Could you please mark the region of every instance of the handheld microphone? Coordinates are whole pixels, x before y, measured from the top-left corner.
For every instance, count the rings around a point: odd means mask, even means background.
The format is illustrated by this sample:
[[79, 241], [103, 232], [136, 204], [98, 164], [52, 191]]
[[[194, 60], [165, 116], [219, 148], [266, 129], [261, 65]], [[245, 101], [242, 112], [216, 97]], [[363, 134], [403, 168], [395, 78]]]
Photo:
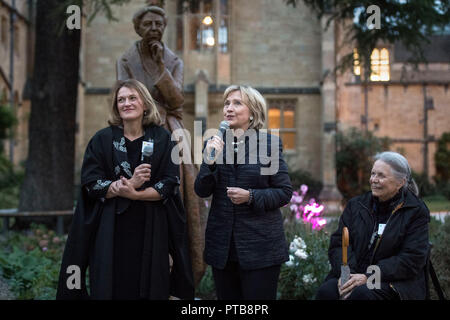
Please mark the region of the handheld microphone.
[[141, 163], [151, 164], [150, 163], [150, 159], [153, 152], [154, 145], [153, 140], [148, 141], [150, 142], [144, 141], [143, 143], [141, 153], [142, 151], [141, 158]]
[[[220, 124], [219, 128], [220, 136], [223, 140], [223, 135], [225, 134], [226, 130], [228, 130], [230, 127], [228, 122], [226, 121], [222, 121]], [[215, 148], [213, 148], [210, 153], [209, 158], [210, 161], [214, 160], [215, 156], [215, 152], [216, 152]]]

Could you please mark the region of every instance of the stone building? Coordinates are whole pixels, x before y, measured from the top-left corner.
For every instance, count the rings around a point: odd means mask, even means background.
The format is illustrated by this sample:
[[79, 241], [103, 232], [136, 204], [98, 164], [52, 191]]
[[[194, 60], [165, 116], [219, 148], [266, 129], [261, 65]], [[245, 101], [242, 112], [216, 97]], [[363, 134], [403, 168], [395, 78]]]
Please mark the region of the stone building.
[[[222, 93], [229, 84], [248, 84], [258, 89], [268, 101], [268, 128], [279, 128], [283, 140], [285, 157], [291, 170], [303, 169], [325, 184], [321, 198], [332, 202], [341, 198], [336, 186], [335, 159], [335, 132], [351, 127], [367, 128], [379, 136], [390, 136], [394, 141], [394, 150], [400, 149], [411, 162], [414, 170], [427, 172], [430, 177], [435, 173], [433, 159], [436, 139], [445, 131], [450, 130], [450, 94], [447, 89], [450, 81], [449, 41], [448, 36], [432, 39], [433, 46], [427, 49], [431, 55], [430, 64], [419, 67], [419, 71], [404, 69], [407, 52], [399, 46], [380, 46], [373, 54], [373, 77], [365, 91], [356, 68], [334, 78], [333, 71], [341, 54], [342, 40], [341, 30], [333, 24], [325, 30], [325, 16], [321, 21], [299, 1], [295, 9], [281, 1], [259, 0], [196, 0], [189, 6], [182, 0], [165, 0], [165, 9], [169, 18], [163, 41], [184, 61], [184, 124], [191, 134], [193, 146], [196, 131], [195, 120], [200, 121], [204, 128], [217, 128], [222, 118]], [[76, 172], [80, 169], [83, 154], [88, 141], [95, 132], [106, 125], [109, 111], [110, 90], [116, 79], [116, 61], [138, 38], [131, 21], [134, 13], [150, 1], [132, 0], [125, 5], [114, 7], [114, 14], [118, 21], [111, 22], [99, 14], [89, 26], [83, 21], [82, 30], [81, 60], [77, 123]], [[19, 30], [19, 52], [30, 53], [19, 56], [20, 63], [15, 64], [15, 87], [18, 93], [18, 112], [24, 116], [29, 112], [29, 102], [22, 97], [27, 77], [31, 68], [30, 27], [25, 8], [17, 22]], [[7, 43], [3, 44], [3, 19], [9, 20], [8, 1], [1, 1], [1, 20], [1, 89], [9, 92]], [[16, 162], [26, 158], [26, 125], [23, 117], [18, 130], [24, 136], [16, 135]], [[344, 51], [354, 49], [344, 45]]]
[[1, 0], [0, 3], [0, 102], [3, 107], [11, 108], [12, 104], [13, 111], [18, 120], [18, 124], [14, 129], [13, 138], [6, 140], [3, 144], [7, 158], [11, 160], [17, 165], [26, 159], [28, 147], [28, 119], [30, 112], [30, 100], [28, 87], [32, 64], [32, 39], [33, 37], [30, 6], [31, 1], [23, 0], [18, 0], [14, 1], [10, 0], [5, 1]]
[[[336, 189], [334, 163], [335, 84], [332, 79], [322, 77], [325, 72], [334, 68], [334, 34], [331, 29], [323, 33], [320, 21], [302, 5], [294, 9], [281, 1], [201, 0], [190, 6], [180, 1], [165, 1], [165, 9], [169, 18], [164, 37], [165, 42], [184, 62], [184, 86], [185, 90], [184, 123], [194, 142], [194, 120], [203, 121], [203, 128], [217, 128], [222, 118], [222, 96], [225, 88], [231, 84], [248, 84], [258, 89], [268, 101], [268, 128], [279, 128], [283, 140], [285, 157], [291, 170], [302, 169], [308, 171], [317, 179], [325, 182], [327, 196], [340, 196]], [[78, 146], [77, 155], [79, 164], [89, 138], [100, 128], [107, 123], [109, 91], [115, 80], [115, 62], [130, 45], [138, 39], [131, 22], [133, 14], [148, 1], [136, 0], [114, 10], [119, 22], [109, 22], [103, 17], [96, 18], [90, 26], [85, 26], [82, 38], [82, 77], [80, 91]]]

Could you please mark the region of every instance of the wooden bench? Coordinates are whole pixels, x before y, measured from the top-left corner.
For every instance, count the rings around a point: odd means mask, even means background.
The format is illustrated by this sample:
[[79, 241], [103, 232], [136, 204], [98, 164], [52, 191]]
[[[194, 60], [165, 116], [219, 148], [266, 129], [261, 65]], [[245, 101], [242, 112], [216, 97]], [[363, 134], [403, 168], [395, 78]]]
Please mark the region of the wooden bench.
[[73, 210], [49, 211], [37, 211], [19, 212], [17, 208], [13, 209], [0, 209], [0, 217], [3, 217], [3, 233], [6, 234], [9, 230], [9, 219], [13, 217], [22, 217], [45, 216], [57, 216], [57, 233], [61, 235], [64, 231], [63, 216], [73, 215]]

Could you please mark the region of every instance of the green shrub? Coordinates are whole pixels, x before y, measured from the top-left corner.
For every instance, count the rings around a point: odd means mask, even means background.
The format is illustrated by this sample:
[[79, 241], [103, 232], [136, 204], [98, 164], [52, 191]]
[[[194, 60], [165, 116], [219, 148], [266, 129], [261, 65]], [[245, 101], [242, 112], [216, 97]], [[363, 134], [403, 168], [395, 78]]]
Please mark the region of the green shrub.
[[10, 232], [10, 236], [0, 245], [0, 269], [11, 290], [17, 299], [29, 299], [42, 300], [55, 299], [59, 272], [63, 249], [64, 249], [65, 237], [58, 237], [53, 230], [48, 230], [43, 226], [32, 225], [32, 231], [27, 233]]
[[[439, 223], [434, 218], [430, 224], [430, 241], [433, 245], [431, 253], [431, 259], [441, 286], [448, 299], [450, 292], [450, 271], [449, 267], [450, 263], [450, 217], [447, 217], [444, 223]], [[438, 298], [430, 278], [430, 291], [432, 299], [438, 299]]]
[[303, 184], [308, 186], [308, 192], [306, 197], [307, 199], [314, 198], [317, 200], [323, 187], [323, 185], [321, 181], [315, 179], [309, 172], [299, 169], [300, 170], [293, 171], [289, 173], [292, 185], [294, 190], [299, 190]]
[[444, 184], [443, 183], [439, 189], [440, 193], [444, 196], [445, 196], [446, 199], [450, 200], [450, 181], [449, 181]]
[[347, 200], [370, 190], [369, 180], [373, 162], [373, 157], [376, 153], [389, 150], [390, 142], [388, 138], [379, 138], [375, 136], [370, 132], [363, 132], [355, 128], [345, 132], [338, 132], [336, 136], [336, 163], [337, 181], [338, 187], [343, 196]]
[[437, 145], [437, 149], [434, 156], [435, 160], [436, 175], [436, 179], [440, 182], [450, 182], [450, 132], [445, 132], [438, 141]]
[[214, 282], [212, 272], [212, 268], [208, 265], [206, 269], [205, 273], [202, 279], [196, 289], [195, 296], [203, 300], [216, 300], [216, 295]]
[[420, 174], [414, 171], [412, 171], [412, 176], [415, 181], [417, 185], [419, 190], [419, 194], [421, 197], [425, 197], [436, 194], [436, 186], [432, 183], [429, 180], [426, 176], [426, 175], [422, 173]]
[[313, 230], [310, 224], [305, 224], [301, 223], [289, 223], [285, 227], [287, 239], [290, 244], [290, 261], [282, 265], [278, 285], [278, 299], [289, 300], [309, 300], [314, 299], [317, 290], [331, 269], [328, 260], [329, 231], [326, 231], [334, 227], [334, 224], [327, 227], [327, 229]]

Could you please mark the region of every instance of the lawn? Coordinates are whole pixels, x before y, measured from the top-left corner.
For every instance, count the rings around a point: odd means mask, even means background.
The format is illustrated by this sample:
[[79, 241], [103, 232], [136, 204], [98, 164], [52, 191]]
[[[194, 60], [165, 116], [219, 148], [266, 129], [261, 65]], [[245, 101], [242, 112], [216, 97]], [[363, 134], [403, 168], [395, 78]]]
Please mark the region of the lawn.
[[446, 199], [444, 196], [438, 195], [434, 195], [432, 196], [424, 197], [423, 199], [428, 208], [429, 208], [430, 212], [441, 212], [443, 211], [450, 212], [450, 200]]

